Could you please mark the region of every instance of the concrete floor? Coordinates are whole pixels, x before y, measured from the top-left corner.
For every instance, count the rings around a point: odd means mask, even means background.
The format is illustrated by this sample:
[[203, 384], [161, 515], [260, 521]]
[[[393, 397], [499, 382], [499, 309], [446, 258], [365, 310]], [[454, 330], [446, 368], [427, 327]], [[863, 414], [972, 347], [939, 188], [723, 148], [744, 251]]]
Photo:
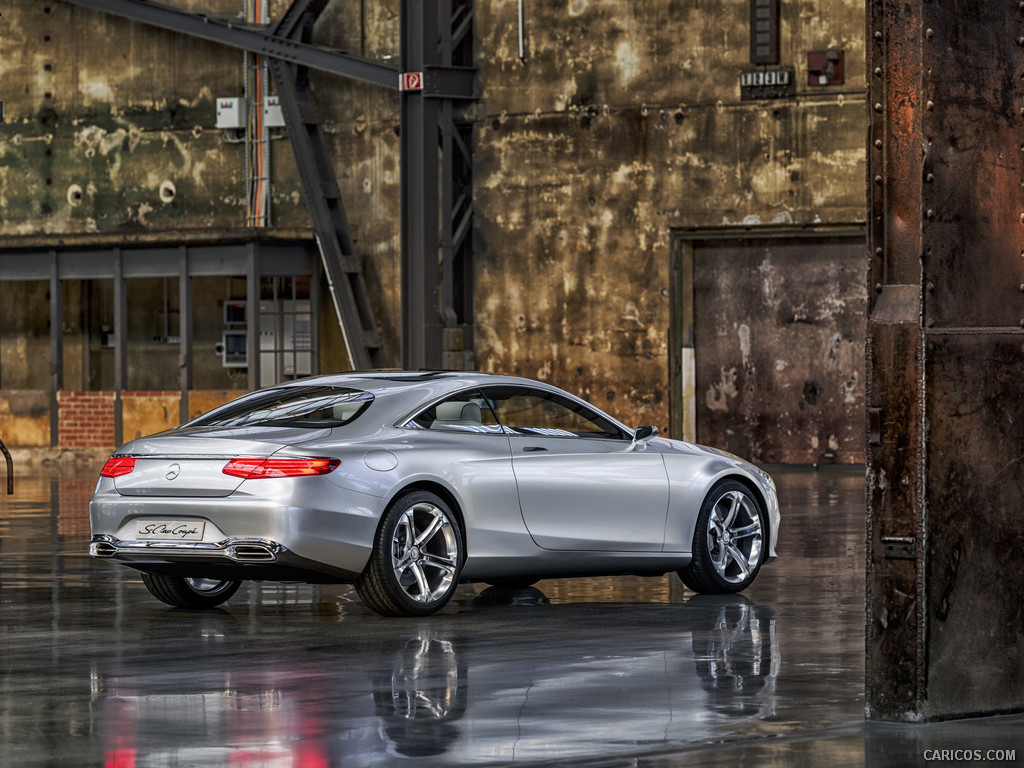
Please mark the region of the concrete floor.
[[606, 578], [542, 582], [518, 593], [466, 585], [443, 613], [425, 620], [382, 619], [363, 608], [347, 586], [251, 584], [220, 610], [196, 612], [170, 609], [150, 597], [133, 571], [87, 558], [87, 507], [94, 476], [19, 476], [14, 497], [0, 496], [0, 766], [221, 766], [321, 768], [328, 766], [646, 766], [805, 765], [809, 766], [960, 765], [965, 757], [1005, 765], [1024, 764], [1024, 715], [921, 726], [864, 723], [864, 486], [861, 472], [777, 472], [784, 518], [778, 559], [742, 597], [715, 598], [688, 594], [673, 578]]

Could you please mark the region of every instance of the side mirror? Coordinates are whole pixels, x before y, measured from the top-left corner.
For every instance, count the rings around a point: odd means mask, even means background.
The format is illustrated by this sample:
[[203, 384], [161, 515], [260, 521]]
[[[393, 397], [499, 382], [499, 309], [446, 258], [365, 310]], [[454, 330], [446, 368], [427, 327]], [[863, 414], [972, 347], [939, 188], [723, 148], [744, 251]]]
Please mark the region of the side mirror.
[[634, 442], [639, 442], [648, 440], [658, 435], [660, 430], [655, 426], [641, 426], [636, 429], [634, 436]]

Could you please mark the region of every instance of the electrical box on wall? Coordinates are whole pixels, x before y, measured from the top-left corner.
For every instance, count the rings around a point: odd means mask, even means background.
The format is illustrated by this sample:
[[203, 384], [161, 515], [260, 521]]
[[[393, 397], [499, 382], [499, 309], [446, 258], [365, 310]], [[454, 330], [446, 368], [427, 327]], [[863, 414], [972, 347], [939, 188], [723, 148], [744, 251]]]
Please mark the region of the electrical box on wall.
[[826, 51], [810, 51], [807, 55], [808, 87], [835, 85], [840, 85], [844, 83], [844, 50], [828, 50]]
[[263, 109], [265, 125], [269, 128], [281, 128], [285, 127], [285, 123], [279, 97], [275, 96], [268, 96]]
[[248, 350], [247, 343], [247, 330], [225, 330], [222, 334], [222, 340], [217, 351], [221, 355], [223, 368], [242, 368], [248, 366], [247, 354]]
[[246, 104], [242, 98], [217, 98], [216, 103], [216, 129], [240, 129], [245, 128], [246, 118]]

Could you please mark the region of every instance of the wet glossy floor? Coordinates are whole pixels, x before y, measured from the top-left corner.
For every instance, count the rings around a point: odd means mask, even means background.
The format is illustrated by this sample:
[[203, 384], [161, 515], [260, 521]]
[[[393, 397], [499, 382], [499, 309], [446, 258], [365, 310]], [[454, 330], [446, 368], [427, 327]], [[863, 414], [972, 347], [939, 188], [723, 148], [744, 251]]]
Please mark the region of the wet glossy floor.
[[1024, 718], [999, 718], [933, 726], [866, 725], [863, 720], [864, 487], [862, 474], [834, 472], [778, 472], [784, 524], [777, 562], [765, 567], [753, 587], [741, 597], [711, 598], [689, 594], [672, 579], [612, 578], [544, 582], [517, 593], [467, 585], [442, 614], [424, 620], [384, 619], [364, 610], [349, 587], [263, 584], [243, 588], [222, 611], [173, 610], [152, 599], [132, 570], [87, 558], [87, 504], [94, 477], [20, 477], [15, 496], [0, 499], [0, 766], [243, 766], [247, 768], [325, 768], [329, 766], [578, 766], [809, 765], [846, 766], [962, 764], [929, 750], [1003, 751], [1003, 765], [1024, 764]]

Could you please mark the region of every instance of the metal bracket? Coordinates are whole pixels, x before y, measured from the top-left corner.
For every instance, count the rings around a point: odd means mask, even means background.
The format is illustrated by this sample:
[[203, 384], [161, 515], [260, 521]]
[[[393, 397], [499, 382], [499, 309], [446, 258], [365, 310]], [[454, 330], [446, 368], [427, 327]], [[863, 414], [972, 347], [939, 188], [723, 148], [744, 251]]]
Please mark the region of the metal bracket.
[[881, 540], [883, 547], [883, 556], [887, 559], [916, 559], [917, 551], [917, 541], [915, 537], [883, 536]]

